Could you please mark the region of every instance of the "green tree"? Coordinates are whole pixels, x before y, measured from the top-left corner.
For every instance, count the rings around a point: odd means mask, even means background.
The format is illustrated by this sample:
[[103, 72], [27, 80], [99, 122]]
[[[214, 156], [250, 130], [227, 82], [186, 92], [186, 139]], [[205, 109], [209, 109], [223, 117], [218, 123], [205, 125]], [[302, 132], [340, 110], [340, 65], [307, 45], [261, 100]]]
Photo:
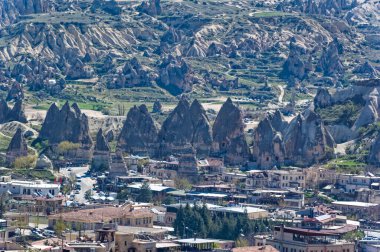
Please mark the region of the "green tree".
[[150, 188], [150, 186], [148, 182], [144, 182], [141, 187], [140, 190], [140, 191], [136, 198], [136, 201], [141, 202], [152, 202], [152, 192]]
[[90, 189], [86, 191], [84, 197], [86, 200], [90, 200], [92, 195], [92, 190]]
[[175, 181], [175, 187], [180, 190], [190, 190], [192, 187], [192, 185], [187, 179], [183, 178], [176, 178]]
[[74, 150], [78, 150], [76, 149], [80, 148], [80, 144], [79, 143], [75, 143], [67, 141], [63, 141], [59, 143], [58, 147], [58, 151], [62, 154], [64, 154], [68, 152]]
[[345, 234], [344, 234], [342, 238], [347, 241], [351, 242], [355, 242], [354, 241], [363, 239], [365, 236], [365, 235], [364, 231], [360, 230], [356, 230], [349, 232]]
[[166, 196], [162, 202], [163, 204], [167, 205], [174, 204], [175, 203], [175, 199], [173, 197], [169, 196], [167, 196], [167, 198]]
[[117, 195], [117, 199], [120, 200], [127, 200], [129, 195], [129, 194], [128, 190], [124, 189], [120, 191]]
[[247, 240], [248, 239], [242, 238], [244, 237], [240, 237], [236, 240], [235, 245], [236, 243], [236, 247], [247, 247], [249, 244]]
[[61, 216], [56, 222], [54, 226], [54, 230], [58, 237], [61, 237], [63, 233], [66, 229], [67, 227], [65, 223], [62, 218]]
[[29, 155], [27, 156], [19, 157], [14, 161], [13, 166], [16, 169], [29, 169], [34, 168], [36, 163], [37, 157], [34, 155]]

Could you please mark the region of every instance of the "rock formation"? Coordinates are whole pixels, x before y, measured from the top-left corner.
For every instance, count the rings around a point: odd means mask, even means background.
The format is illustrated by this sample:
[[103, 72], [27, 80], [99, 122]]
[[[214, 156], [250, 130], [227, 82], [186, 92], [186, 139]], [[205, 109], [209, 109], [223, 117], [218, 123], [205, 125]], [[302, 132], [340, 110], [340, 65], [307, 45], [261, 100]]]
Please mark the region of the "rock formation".
[[157, 146], [157, 140], [158, 130], [155, 122], [148, 111], [147, 107], [144, 105], [138, 106], [140, 107], [135, 106], [130, 109], [127, 115], [126, 121], [124, 123], [123, 128], [118, 138], [118, 148], [122, 150], [131, 154], [154, 156]]
[[110, 129], [112, 130], [108, 130], [105, 135], [107, 142], [112, 142], [115, 138], [115, 134], [114, 130]]
[[187, 57], [206, 57], [206, 52], [208, 48], [207, 43], [200, 38], [195, 38], [191, 40], [188, 46], [184, 49], [184, 53], [183, 54]]
[[191, 143], [196, 152], [198, 157], [203, 157], [208, 156], [212, 142], [212, 129], [210, 125], [209, 120], [206, 114], [206, 110], [202, 106], [196, 98], [192, 103], [189, 110], [192, 126], [192, 136]]
[[153, 113], [161, 113], [162, 111], [162, 105], [159, 101], [155, 101], [153, 105], [152, 112]]
[[268, 117], [261, 121], [255, 131], [253, 138], [253, 158], [256, 162], [259, 169], [270, 169], [275, 166], [279, 167], [284, 164], [286, 153], [284, 144], [281, 132], [276, 131]]
[[94, 70], [89, 66], [85, 64], [78, 58], [79, 59], [76, 59], [75, 63], [71, 65], [67, 73], [67, 74], [66, 78], [70, 80], [81, 79], [85, 79], [92, 78], [94, 75]]
[[24, 98], [24, 93], [21, 84], [17, 82], [16, 82], [12, 84], [12, 86], [8, 92], [6, 100], [9, 101], [16, 100], [14, 101], [21, 100]]
[[207, 51], [206, 55], [210, 57], [221, 55], [226, 51], [226, 49], [224, 45], [214, 42], [212, 42], [208, 48]]
[[126, 176], [128, 173], [127, 166], [124, 159], [123, 154], [121, 151], [116, 151], [115, 153], [111, 153], [110, 158], [109, 171], [109, 175], [112, 179], [113, 178], [117, 176]]
[[245, 138], [244, 131], [243, 114], [239, 107], [233, 104], [232, 100], [229, 97], [223, 105], [218, 114], [213, 126], [213, 140], [212, 149], [213, 155], [224, 157], [225, 164], [233, 165], [244, 164], [248, 161], [249, 157], [249, 151], [247, 143]]
[[4, 123], [13, 121], [17, 121], [22, 123], [26, 123], [27, 121], [26, 117], [24, 113], [24, 108], [22, 100], [17, 101], [12, 109], [9, 107], [5, 100], [0, 100], [0, 123]]
[[307, 77], [309, 71], [311, 71], [311, 63], [306, 61], [302, 59], [301, 55], [306, 53], [304, 52], [307, 50], [303, 47], [298, 45], [296, 40], [294, 39], [290, 42], [289, 49], [289, 55], [283, 66], [283, 69], [280, 75], [283, 78], [288, 80], [292, 82], [294, 82], [297, 80], [301, 80], [301, 81]]
[[191, 91], [193, 82], [191, 75], [191, 70], [189, 65], [180, 57], [176, 57], [169, 55], [162, 63], [159, 68], [159, 76], [157, 82], [160, 86], [166, 89], [175, 96], [183, 92]]
[[380, 136], [379, 134], [372, 144], [370, 148], [370, 152], [368, 158], [368, 162], [377, 166], [379, 166], [380, 164]]
[[300, 114], [291, 121], [284, 135], [284, 140], [287, 159], [291, 164], [301, 166], [307, 166], [331, 158], [334, 153], [335, 144], [334, 140], [324, 125], [319, 115], [312, 111], [306, 111], [304, 115]]
[[20, 157], [27, 156], [28, 154], [28, 149], [27, 144], [22, 132], [21, 128], [18, 128], [16, 132], [12, 138], [10, 143], [7, 149], [6, 156], [7, 154], [7, 163], [11, 165], [16, 159]]
[[[54, 102], [48, 110], [38, 138], [40, 140], [47, 140], [49, 145], [53, 147], [53, 149], [62, 142], [66, 141], [80, 145], [80, 147], [72, 153], [69, 156], [79, 162], [89, 160], [91, 156], [90, 150], [92, 146], [92, 140], [89, 131], [88, 119], [86, 115], [82, 113], [77, 104], [73, 103], [71, 107], [67, 101], [60, 110]], [[58, 150], [54, 150], [55, 153]]]
[[280, 111], [281, 110], [277, 110], [273, 113], [271, 113], [267, 115], [267, 117], [271, 125], [275, 131], [280, 132], [284, 132], [288, 125], [288, 123], [285, 119], [283, 115]]
[[94, 0], [90, 9], [91, 9], [92, 12], [94, 12], [98, 9], [100, 9], [112, 15], [117, 15], [121, 14], [122, 10], [122, 8], [118, 5], [117, 1], [113, 0]]
[[331, 106], [333, 103], [332, 97], [327, 88], [319, 88], [316, 95], [314, 99], [314, 105], [315, 109], [321, 108], [325, 108]]
[[53, 164], [50, 159], [43, 154], [37, 159], [37, 160], [35, 169], [48, 170], [54, 169], [53, 168]]
[[160, 146], [158, 156], [164, 157], [172, 154], [173, 153], [181, 154], [183, 152], [187, 152], [188, 149], [194, 149], [195, 154], [199, 156], [206, 156], [209, 154], [210, 146], [212, 142], [211, 129], [208, 118], [204, 109], [200, 103], [196, 100], [190, 105], [187, 99], [181, 97], [181, 99], [176, 107], [165, 120], [159, 133], [159, 140]]
[[97, 134], [96, 138], [96, 142], [92, 159], [91, 170], [94, 171], [102, 171], [107, 170], [109, 169], [110, 157], [110, 148], [108, 143], [104, 136], [102, 128], [100, 128]]
[[179, 30], [174, 29], [176, 28], [171, 27], [162, 35], [161, 39], [161, 43], [162, 42], [169, 44], [173, 44], [177, 43], [181, 41], [183, 36], [182, 32]]
[[343, 54], [343, 47], [341, 43], [335, 38], [332, 42], [330, 42], [326, 49], [323, 50], [322, 54], [317, 66], [317, 71], [321, 72], [326, 76], [334, 76], [339, 75], [344, 73], [345, 71], [344, 67], [340, 59], [340, 55]]
[[369, 92], [366, 102], [365, 106], [362, 109], [359, 115], [352, 128], [354, 131], [360, 128], [361, 127], [377, 121], [380, 115], [380, 106], [379, 108], [380, 102], [380, 96], [378, 88], [374, 88], [370, 94]]
[[5, 24], [10, 24], [16, 21], [17, 17], [21, 15], [25, 15], [37, 13], [45, 13], [52, 9], [51, 1], [47, 0], [33, 0], [29, 1], [21, 0], [16, 0], [12, 1], [0, 1], [0, 27]]
[[141, 65], [137, 58], [132, 58], [132, 59], [125, 63], [124, 67], [123, 67], [122, 71], [115, 75], [114, 81], [108, 84], [108, 88], [122, 88], [140, 86], [150, 86], [151, 84], [152, 78], [151, 78], [148, 70], [145, 66]]
[[371, 78], [375, 78], [379, 76], [379, 72], [367, 61], [364, 62], [364, 63], [357, 66], [353, 71], [353, 73], [358, 74], [364, 77]]
[[[19, 82], [30, 89], [30, 90], [37, 91], [44, 89], [45, 90], [52, 94], [56, 94], [60, 92], [64, 87], [65, 83], [61, 76], [61, 72], [56, 65], [46, 61], [42, 59], [38, 59], [30, 58], [25, 56], [24, 58], [14, 66], [11, 72], [11, 77], [15, 78]], [[16, 90], [20, 90], [21, 86], [15, 86]], [[63, 72], [65, 72], [65, 67], [62, 67]]]
[[137, 10], [140, 12], [145, 13], [149, 15], [154, 16], [160, 15], [162, 11], [161, 8], [160, 4], [160, 0], [150, 0], [148, 1], [144, 1], [138, 6]]

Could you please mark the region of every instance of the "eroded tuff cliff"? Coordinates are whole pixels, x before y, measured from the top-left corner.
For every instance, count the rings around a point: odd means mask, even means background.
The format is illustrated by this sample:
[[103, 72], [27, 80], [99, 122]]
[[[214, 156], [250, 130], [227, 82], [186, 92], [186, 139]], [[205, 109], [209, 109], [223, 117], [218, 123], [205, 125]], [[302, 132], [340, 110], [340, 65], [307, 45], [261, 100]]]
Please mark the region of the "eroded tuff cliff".
[[118, 138], [118, 147], [122, 150], [131, 154], [135, 154], [144, 155], [154, 156], [156, 152], [157, 147], [157, 143], [158, 129], [157, 124], [151, 116], [146, 106], [144, 105], [138, 106], [140, 107], [135, 106], [130, 109], [128, 113], [121, 132]]
[[193, 148], [196, 154], [201, 157], [209, 155], [210, 147], [212, 142], [211, 127], [205, 111], [201, 104], [195, 99], [191, 105], [186, 98], [182, 98], [174, 110], [172, 111], [164, 122], [159, 133], [159, 138], [160, 150], [159, 156], [166, 156], [176, 152], [186, 152], [189, 148]]
[[83, 146], [90, 147], [92, 146], [92, 140], [90, 136], [89, 129], [88, 120], [87, 116], [83, 113], [81, 111], [76, 103], [73, 103], [71, 107], [67, 101], [60, 110], [55, 103], [52, 104], [47, 112], [43, 125], [39, 134], [39, 138], [43, 140], [47, 140], [50, 145], [58, 144], [64, 141], [68, 141], [74, 143], [78, 143]]
[[228, 98], [221, 108], [217, 116], [212, 129], [213, 134], [213, 138], [212, 151], [214, 155], [223, 156], [226, 164], [245, 164], [249, 158], [249, 151], [247, 143], [245, 137], [244, 132], [243, 113], [237, 105], [233, 104], [232, 100]]

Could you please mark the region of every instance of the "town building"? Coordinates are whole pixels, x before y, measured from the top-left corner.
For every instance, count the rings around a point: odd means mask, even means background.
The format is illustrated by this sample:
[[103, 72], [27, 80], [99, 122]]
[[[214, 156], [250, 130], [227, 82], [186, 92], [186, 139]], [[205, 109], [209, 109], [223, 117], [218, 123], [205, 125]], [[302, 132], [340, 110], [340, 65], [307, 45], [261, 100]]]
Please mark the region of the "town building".
[[358, 219], [365, 218], [363, 219], [374, 220], [379, 220], [380, 206], [379, 204], [363, 202], [351, 201], [335, 201], [331, 203], [335, 209], [340, 211], [344, 214], [352, 216], [356, 216]]
[[0, 194], [4, 194], [4, 193], [13, 195], [30, 195], [43, 196], [50, 195], [54, 196], [59, 194], [60, 190], [60, 185], [50, 183], [46, 183], [40, 180], [32, 181], [16, 180], [12, 180], [10, 176], [2, 176], [0, 179]]
[[213, 212], [213, 213], [225, 216], [229, 216], [231, 218], [236, 218], [240, 216], [247, 215], [248, 219], [252, 220], [256, 219], [260, 219], [267, 218], [268, 216], [268, 212], [264, 209], [253, 207], [244, 206], [240, 205], [241, 206], [222, 207], [218, 207], [209, 209]]
[[357, 226], [344, 225], [346, 226], [337, 227], [333, 229], [315, 229], [292, 227], [276, 226], [272, 237], [260, 238], [255, 239], [255, 243], [273, 246], [276, 249], [283, 252], [309, 252], [313, 251], [317, 252], [322, 251], [347, 252], [351, 252], [355, 251], [355, 246], [354, 242], [348, 242], [340, 238], [348, 232], [356, 230]]
[[52, 229], [59, 219], [60, 220], [72, 227], [73, 230], [94, 230], [102, 227], [104, 223], [115, 223], [121, 226], [153, 227], [153, 214], [150, 209], [150, 207], [140, 206], [135, 206], [128, 204], [121, 206], [113, 206], [73, 211], [51, 215], [48, 216], [48, 224]]

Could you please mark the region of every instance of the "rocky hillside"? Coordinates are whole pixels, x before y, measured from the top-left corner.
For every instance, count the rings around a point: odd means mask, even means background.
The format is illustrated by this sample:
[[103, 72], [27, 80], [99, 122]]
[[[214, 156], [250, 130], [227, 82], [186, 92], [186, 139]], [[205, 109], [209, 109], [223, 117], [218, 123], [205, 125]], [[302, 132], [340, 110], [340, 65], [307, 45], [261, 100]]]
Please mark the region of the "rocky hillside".
[[[272, 84], [283, 83], [297, 87], [319, 85], [349, 85], [351, 79], [370, 75], [376, 77], [379, 63], [376, 59], [378, 43], [378, 3], [374, 1], [359, 2], [327, 0], [315, 2], [311, 1], [274, 1], [254, 4], [248, 1], [233, 3], [222, 1], [163, 1], [123, 2], [99, 0], [67, 1], [63, 3], [51, 0], [32, 0], [28, 1], [0, 1], [0, 8], [0, 64], [3, 68], [4, 79], [13, 78], [24, 84], [32, 90], [47, 90], [51, 93], [61, 95], [65, 80], [94, 79], [96, 84], [109, 88], [129, 88], [145, 86], [155, 89], [167, 89], [172, 96], [187, 92], [203, 92], [212, 96], [222, 91], [232, 91], [237, 89], [248, 91], [259, 88], [263, 83]], [[57, 88], [44, 84], [53, 78], [61, 81]], [[261, 99], [270, 99], [274, 96], [265, 91]], [[366, 10], [374, 14], [365, 15]]]

